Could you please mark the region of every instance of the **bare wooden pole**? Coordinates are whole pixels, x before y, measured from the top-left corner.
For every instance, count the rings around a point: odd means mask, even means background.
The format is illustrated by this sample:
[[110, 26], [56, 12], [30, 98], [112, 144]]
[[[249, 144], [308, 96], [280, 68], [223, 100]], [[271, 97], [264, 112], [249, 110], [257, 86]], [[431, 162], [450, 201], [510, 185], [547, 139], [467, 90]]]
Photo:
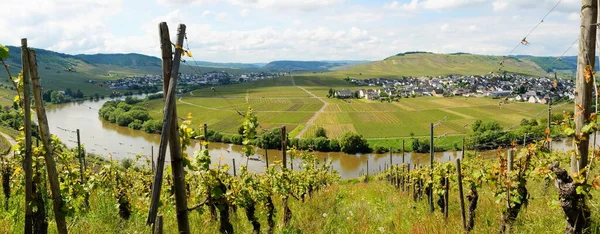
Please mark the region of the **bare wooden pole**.
[[571, 167], [573, 172], [578, 172], [587, 166], [589, 150], [589, 134], [581, 131], [584, 126], [589, 123], [591, 113], [592, 95], [592, 90], [594, 83], [594, 74], [596, 41], [598, 4], [596, 0], [582, 0], [579, 48], [577, 63], [577, 73], [575, 95], [575, 104], [574, 117], [576, 128], [576, 135], [580, 138], [577, 147], [577, 152], [580, 159], [577, 166], [577, 155], [573, 155], [571, 159]]
[[163, 234], [163, 217], [161, 216], [157, 216], [156, 221], [154, 225], [154, 229], [153, 234]]
[[151, 158], [152, 166], [151, 164], [152, 170], [153, 175], [155, 171], [155, 165], [154, 156], [153, 145], [151, 145]]
[[21, 39], [21, 52], [23, 72], [23, 98], [22, 107], [24, 111], [24, 123], [25, 145], [25, 154], [23, 163], [23, 167], [25, 174], [25, 182], [26, 186], [25, 191], [25, 222], [24, 233], [33, 233], [33, 215], [31, 206], [33, 199], [33, 187], [32, 152], [32, 143], [31, 120], [31, 115], [30, 111], [31, 106], [30, 84], [29, 57], [28, 59], [29, 51], [27, 45], [27, 39]]
[[40, 134], [45, 150], [44, 158], [45, 160], [51, 190], [51, 194], [53, 202], [53, 206], [58, 233], [63, 234], [68, 233], [65, 216], [62, 210], [63, 206], [62, 199], [60, 192], [60, 185], [58, 179], [58, 174], [53, 155], [54, 150], [50, 142], [50, 132], [43, 99], [42, 96], [42, 89], [37, 67], [36, 53], [32, 50], [29, 50], [29, 64], [35, 102], [35, 107], [39, 126]]
[[236, 174], [236, 167], [235, 158], [232, 159], [233, 163], [233, 173], [234, 177], [238, 176]]
[[286, 154], [287, 148], [287, 144], [286, 140], [287, 140], [286, 126], [285, 125], [281, 127], [281, 142], [282, 156], [283, 168], [286, 168], [287, 164], [287, 158]]
[[269, 164], [268, 151], [265, 146], [264, 150], [266, 162], [266, 166], [267, 170], [269, 168]]
[[[208, 130], [207, 125], [205, 122], [203, 125], [204, 138], [206, 139], [204, 139], [208, 144]], [[207, 146], [206, 144], [205, 149], [208, 149], [208, 145]]]
[[81, 183], [85, 183], [84, 172], [85, 172], [84, 161], [81, 149], [80, 134], [80, 130], [78, 129], [76, 129], [78, 150], [78, 156], [80, 164], [80, 177]]
[[[159, 24], [159, 29], [163, 61], [163, 87], [166, 94], [165, 99], [164, 119], [161, 134], [161, 142], [159, 148], [159, 156], [157, 160], [157, 173], [155, 174], [152, 192], [152, 195], [147, 224], [151, 224], [155, 221], [160, 197], [160, 192], [162, 184], [162, 176], [165, 160], [167, 142], [169, 144], [174, 181], [178, 228], [180, 233], [190, 233], [189, 228], [187, 201], [185, 187], [185, 182], [182, 156], [178, 133], [175, 103], [175, 93], [182, 50], [176, 48], [172, 63], [171, 60], [172, 49], [167, 24], [163, 22]], [[179, 24], [176, 46], [181, 49], [185, 35], [185, 25]], [[164, 83], [168, 83], [168, 87], [165, 89]]]
[[460, 159], [458, 159], [456, 160], [457, 166], [457, 172], [458, 180], [459, 194], [461, 210], [462, 222], [464, 230], [467, 231], [466, 218], [464, 203], [463, 185], [462, 182], [461, 164]]
[[[430, 176], [433, 182], [433, 171], [434, 153], [434, 127], [433, 123], [430, 123]], [[430, 208], [430, 213], [433, 213], [434, 211], [433, 196], [433, 187], [432, 185], [428, 185], [430, 186], [428, 200]]]
[[[551, 119], [552, 121], [551, 115], [552, 111], [551, 100], [548, 100], [548, 118], [547, 122], [548, 136], [546, 137], [550, 138], [551, 134]], [[548, 140], [548, 150], [552, 151], [551, 150], [551, 144], [552, 144], [551, 140]]]

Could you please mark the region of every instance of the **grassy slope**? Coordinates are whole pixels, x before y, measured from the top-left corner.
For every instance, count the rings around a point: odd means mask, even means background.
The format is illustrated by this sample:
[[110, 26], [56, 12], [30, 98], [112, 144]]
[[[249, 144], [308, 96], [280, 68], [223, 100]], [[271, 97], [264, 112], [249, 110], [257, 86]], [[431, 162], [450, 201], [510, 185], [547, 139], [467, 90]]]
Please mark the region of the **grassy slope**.
[[[459, 233], [462, 227], [458, 196], [454, 185], [450, 193], [449, 218], [445, 222], [437, 206], [435, 214], [430, 214], [426, 198], [415, 203], [409, 196], [385, 182], [358, 183], [351, 181], [346, 181], [318, 192], [304, 203], [290, 198], [290, 207], [292, 211], [291, 229], [300, 230], [304, 233]], [[147, 210], [135, 210], [130, 220], [124, 221], [119, 218], [117, 209], [111, 195], [94, 193], [90, 199], [91, 209], [87, 214], [68, 219], [70, 231], [76, 233], [148, 233], [152, 229], [145, 225]], [[542, 191], [544, 182], [530, 181], [528, 187], [531, 197], [529, 206], [521, 211], [513, 228], [517, 233], [562, 233], [565, 226], [564, 215], [556, 200], [556, 188], [550, 187], [547, 194]], [[479, 190], [480, 196], [473, 233], [497, 233], [502, 205], [494, 203], [493, 194], [486, 185]], [[11, 198], [11, 210], [17, 210], [17, 220], [2, 209], [0, 211], [0, 233], [22, 233], [23, 218], [21, 197]], [[191, 233], [218, 233], [218, 222], [211, 221], [209, 212], [190, 212]], [[177, 230], [174, 205], [170, 203], [162, 207], [160, 213], [164, 218], [166, 234]], [[246, 218], [243, 209], [239, 209], [231, 218], [236, 233], [251, 233], [252, 228]], [[275, 198], [277, 233], [286, 233], [281, 226], [282, 211], [280, 199]], [[262, 229], [266, 231], [267, 225], [264, 209], [258, 206], [257, 215]], [[51, 219], [49, 227], [51, 233], [56, 233], [55, 224]], [[592, 210], [593, 220], [599, 221], [599, 212]], [[598, 200], [590, 200], [591, 207], [596, 207]], [[593, 191], [594, 198], [598, 196], [598, 190]]]
[[[373, 76], [389, 77], [410, 76], [432, 76], [453, 74], [468, 75], [479, 75], [491, 72], [498, 72], [499, 64], [504, 58], [500, 56], [492, 56], [465, 54], [452, 55], [446, 54], [429, 54], [422, 53], [418, 54], [409, 54], [401, 56], [393, 56], [380, 61], [355, 66], [346, 70], [336, 71], [336, 74], [344, 77], [348, 76], [358, 78], [369, 78]], [[546, 75], [546, 72], [536, 64], [525, 59], [521, 60], [512, 58], [504, 60], [505, 70], [510, 72], [536, 75]]]
[[[427, 136], [429, 122], [443, 122], [436, 130], [436, 134], [459, 135], [467, 134], [468, 128], [464, 127], [478, 119], [498, 121], [508, 128], [513, 127], [523, 118], [543, 118], [547, 106], [528, 103], [515, 103], [499, 106], [497, 100], [486, 98], [471, 98], [459, 97], [451, 98], [419, 97], [417, 98], [405, 98], [393, 103], [353, 99], [349, 100], [323, 99], [330, 104], [317, 119], [313, 127], [309, 128], [308, 135], [319, 126], [325, 127], [330, 137], [336, 137], [347, 130], [359, 132], [368, 138], [396, 138], [409, 137], [411, 132], [418, 136]], [[206, 122], [216, 130], [234, 134], [242, 120], [234, 110], [244, 111], [249, 105], [258, 113], [260, 122], [265, 127], [281, 124], [292, 125], [304, 124], [322, 105], [317, 99], [310, 97], [299, 88], [291, 86], [289, 77], [273, 80], [219, 87], [216, 89], [227, 98], [225, 100], [208, 88], [194, 91], [193, 96], [188, 94], [181, 97], [186, 103], [179, 102], [179, 112], [182, 117], [190, 111], [198, 123]], [[330, 87], [338, 89], [348, 87], [355, 90], [359, 88], [350, 86], [344, 81], [320, 76], [295, 76], [296, 83], [319, 96], [324, 97]], [[160, 118], [161, 100], [154, 100], [150, 105], [155, 118]], [[555, 107], [554, 111], [570, 110], [571, 106], [566, 103]]]

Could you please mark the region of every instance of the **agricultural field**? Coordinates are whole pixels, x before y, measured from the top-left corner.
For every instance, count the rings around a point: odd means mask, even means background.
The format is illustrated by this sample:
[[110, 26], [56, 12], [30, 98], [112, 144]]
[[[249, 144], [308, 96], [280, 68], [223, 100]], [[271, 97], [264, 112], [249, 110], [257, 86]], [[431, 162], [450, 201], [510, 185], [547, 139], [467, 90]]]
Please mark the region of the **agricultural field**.
[[[264, 129], [286, 125], [293, 137], [308, 125], [303, 137], [312, 136], [318, 127], [324, 127], [329, 138], [336, 138], [346, 131], [357, 132], [378, 145], [376, 141], [385, 141], [406, 139], [428, 135], [430, 122], [436, 124], [435, 134], [439, 136], [453, 137], [469, 134], [470, 124], [477, 120], [496, 120], [509, 130], [516, 127], [522, 118], [546, 118], [547, 105], [513, 102], [506, 104], [499, 104], [499, 99], [456, 97], [449, 98], [427, 97], [403, 98], [396, 102], [384, 102], [359, 99], [349, 99], [343, 100], [325, 97], [330, 88], [338, 90], [346, 88], [356, 91], [362, 87], [350, 86], [346, 81], [318, 74], [310, 75], [294, 75], [294, 82], [288, 77], [260, 81], [241, 84], [215, 87], [216, 92], [208, 88], [193, 91], [179, 97], [178, 105], [179, 117], [191, 112], [195, 123], [207, 123], [211, 129], [230, 134], [235, 134], [243, 119], [237, 112], [243, 113], [249, 106], [258, 114], [260, 126]], [[154, 118], [161, 118], [162, 100], [153, 100], [150, 105]], [[572, 104], [561, 103], [553, 107], [553, 112], [571, 111]], [[319, 97], [328, 104], [321, 113], [317, 113], [324, 103], [292, 84], [294, 83]], [[307, 124], [310, 118], [316, 116], [313, 124]]]

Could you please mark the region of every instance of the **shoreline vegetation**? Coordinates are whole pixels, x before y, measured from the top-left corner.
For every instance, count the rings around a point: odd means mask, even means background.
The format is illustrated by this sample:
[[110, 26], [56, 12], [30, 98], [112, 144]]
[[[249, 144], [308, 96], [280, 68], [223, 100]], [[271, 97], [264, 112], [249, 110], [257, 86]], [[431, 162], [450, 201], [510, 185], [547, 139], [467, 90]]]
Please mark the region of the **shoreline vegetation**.
[[[547, 119], [529, 119], [523, 118], [518, 125], [510, 129], [504, 129], [497, 121], [491, 120], [487, 121], [477, 120], [471, 126], [468, 135], [448, 136], [434, 136], [434, 151], [439, 152], [461, 150], [464, 138], [465, 148], [469, 150], [491, 150], [516, 144], [529, 143], [543, 139], [547, 125]], [[401, 152], [403, 147], [405, 152], [429, 153], [430, 143], [429, 136], [415, 136], [412, 132], [410, 137], [379, 140], [368, 140], [358, 133], [350, 132], [345, 132], [338, 138], [328, 138], [325, 128], [319, 127], [310, 138], [289, 138], [287, 147], [294, 147], [299, 150], [310, 150], [324, 152], [342, 152], [351, 154], [358, 153], [387, 153], [391, 151], [395, 153]], [[152, 118], [147, 107], [147, 101], [163, 98], [163, 94], [152, 94], [143, 99], [136, 98], [129, 96], [122, 100], [115, 100], [107, 101], [98, 112], [99, 116], [111, 123], [149, 133], [159, 134], [162, 126], [162, 120]], [[213, 142], [242, 145], [244, 140], [243, 131], [243, 126], [238, 127], [238, 134], [229, 134], [211, 130], [209, 125], [206, 137], [201, 129], [195, 129], [193, 138]], [[253, 140], [252, 144], [264, 149], [281, 149], [281, 128], [265, 129]], [[565, 137], [559, 126], [554, 124], [564, 119], [564, 113], [557, 113], [552, 116], [551, 138], [558, 139]], [[401, 146], [404, 139], [404, 147]]]

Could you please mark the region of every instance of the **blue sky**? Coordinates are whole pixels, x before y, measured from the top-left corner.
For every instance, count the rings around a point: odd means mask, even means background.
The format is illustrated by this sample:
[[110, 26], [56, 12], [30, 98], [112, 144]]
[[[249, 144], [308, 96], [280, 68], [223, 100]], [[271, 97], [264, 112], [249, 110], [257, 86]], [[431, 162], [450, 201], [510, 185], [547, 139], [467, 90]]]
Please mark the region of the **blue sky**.
[[[442, 53], [463, 52], [494, 55], [506, 55], [559, 0], [312, 0], [59, 0], [5, 0], [0, 5], [9, 15], [0, 19], [0, 44], [17, 45], [22, 37], [28, 38], [30, 46], [72, 54], [87, 53], [140, 53], [155, 56], [159, 55], [157, 24], [164, 20], [169, 24], [173, 38], [179, 23], [186, 23], [190, 48], [197, 60], [220, 62], [266, 62], [285, 59], [304, 60], [379, 60], [401, 52], [418, 50]], [[556, 9], [528, 39], [531, 45], [519, 47], [514, 54], [545, 55], [556, 56], [562, 54], [578, 36], [580, 0], [562, 0]], [[574, 55], [577, 50], [576, 45], [566, 54]]]

